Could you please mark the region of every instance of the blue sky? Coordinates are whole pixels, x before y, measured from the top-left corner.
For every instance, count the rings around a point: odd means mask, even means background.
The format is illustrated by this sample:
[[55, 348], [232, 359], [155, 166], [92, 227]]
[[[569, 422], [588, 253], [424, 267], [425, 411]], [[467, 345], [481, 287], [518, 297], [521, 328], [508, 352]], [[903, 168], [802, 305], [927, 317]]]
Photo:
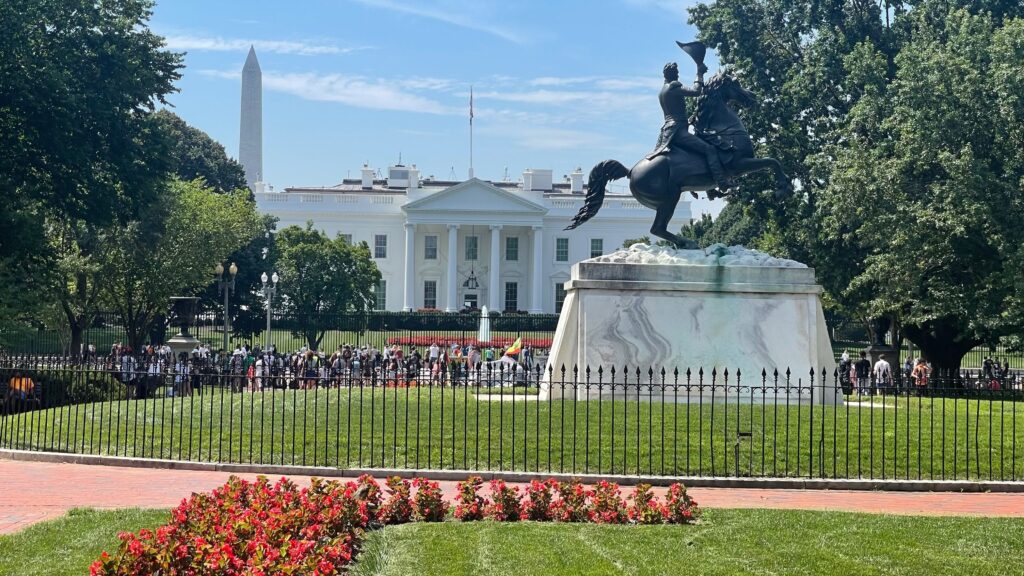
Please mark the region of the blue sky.
[[[241, 1], [159, 0], [150, 26], [168, 40], [169, 48], [187, 53], [179, 93], [169, 98], [178, 114], [222, 143], [234, 157], [238, 149], [240, 73], [250, 43], [256, 46], [264, 77], [264, 178], [276, 187], [333, 185], [345, 177], [356, 177], [364, 161], [379, 169], [399, 160], [417, 165], [425, 176], [466, 178], [469, 162], [468, 110], [470, 86], [474, 91], [476, 176], [487, 179], [517, 178], [527, 168], [553, 168], [557, 178], [580, 165], [586, 171], [598, 161], [613, 157], [630, 166], [653, 146], [662, 120], [656, 98], [664, 62], [678, 59], [683, 77], [692, 78], [694, 66], [673, 42], [695, 37], [684, 10], [695, 0], [343, 0]], [[710, 208], [703, 201], [694, 206], [695, 214]]]

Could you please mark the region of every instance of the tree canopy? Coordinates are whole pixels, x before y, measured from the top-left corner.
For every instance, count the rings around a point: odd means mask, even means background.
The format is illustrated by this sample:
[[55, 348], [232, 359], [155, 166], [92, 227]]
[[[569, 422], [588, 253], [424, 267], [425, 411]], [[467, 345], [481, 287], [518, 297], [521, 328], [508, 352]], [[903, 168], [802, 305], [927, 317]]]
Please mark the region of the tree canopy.
[[224, 193], [247, 189], [244, 171], [240, 163], [227, 155], [223, 145], [213, 139], [203, 131], [191, 126], [168, 109], [160, 109], [153, 116], [170, 145], [169, 152], [174, 173], [182, 180], [191, 181], [201, 177], [205, 184], [217, 192]]
[[147, 119], [156, 102], [162, 102], [179, 76], [181, 56], [163, 49], [163, 40], [146, 27], [153, 6], [151, 0], [7, 0], [0, 4], [0, 22], [4, 23], [0, 41], [0, 155], [0, 188], [8, 191], [5, 200], [17, 210], [37, 208], [68, 218], [81, 218], [96, 223], [112, 222], [127, 210], [145, 204], [159, 189], [160, 176], [167, 170], [165, 149], [160, 134]]

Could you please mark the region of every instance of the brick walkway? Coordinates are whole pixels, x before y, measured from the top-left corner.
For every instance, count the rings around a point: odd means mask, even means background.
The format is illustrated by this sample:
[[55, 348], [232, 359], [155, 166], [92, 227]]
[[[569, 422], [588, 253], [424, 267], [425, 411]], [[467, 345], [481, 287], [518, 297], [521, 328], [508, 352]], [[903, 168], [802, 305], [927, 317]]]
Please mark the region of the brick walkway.
[[[15, 532], [34, 523], [58, 517], [73, 507], [114, 508], [126, 507], [171, 508], [194, 492], [208, 491], [224, 483], [230, 474], [221, 472], [187, 471], [11, 461], [0, 459], [0, 534]], [[963, 515], [1024, 517], [1024, 493], [926, 493], [835, 491], [715, 488], [694, 488], [689, 491], [703, 508], [756, 508], [851, 511], [856, 512], [925, 515]], [[449, 499], [456, 493], [455, 482], [441, 482], [442, 486]], [[293, 476], [293, 480], [301, 486], [308, 483], [309, 477]], [[255, 474], [241, 474], [244, 478], [255, 479]]]

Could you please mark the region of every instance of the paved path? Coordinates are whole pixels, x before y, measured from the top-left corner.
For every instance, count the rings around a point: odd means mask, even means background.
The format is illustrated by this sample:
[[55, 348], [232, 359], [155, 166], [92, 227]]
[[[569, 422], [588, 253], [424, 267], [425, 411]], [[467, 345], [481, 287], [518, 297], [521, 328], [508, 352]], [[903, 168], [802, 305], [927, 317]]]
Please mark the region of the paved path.
[[[73, 507], [114, 508], [127, 507], [172, 508], [194, 492], [208, 491], [224, 483], [231, 474], [220, 472], [189, 471], [46, 463], [0, 460], [0, 534], [15, 532], [34, 523], [58, 517]], [[923, 493], [715, 488], [694, 488], [689, 491], [703, 508], [757, 508], [852, 511], [857, 512], [925, 515], [963, 515], [1024, 517], [1024, 493]], [[441, 482], [446, 495], [449, 499], [456, 494], [455, 482]], [[309, 477], [291, 476], [301, 486], [309, 483]], [[241, 474], [248, 479], [254, 479], [256, 474]]]

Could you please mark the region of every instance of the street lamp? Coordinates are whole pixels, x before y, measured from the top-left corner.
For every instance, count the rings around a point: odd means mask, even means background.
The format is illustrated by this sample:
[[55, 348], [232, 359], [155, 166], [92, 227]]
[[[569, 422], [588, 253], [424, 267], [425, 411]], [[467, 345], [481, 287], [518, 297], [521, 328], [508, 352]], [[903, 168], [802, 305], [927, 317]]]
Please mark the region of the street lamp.
[[226, 272], [223, 264], [218, 263], [215, 269], [215, 275], [217, 278], [219, 292], [222, 292], [224, 296], [224, 321], [223, 348], [225, 353], [229, 353], [228, 344], [228, 335], [231, 330], [231, 326], [229, 312], [229, 294], [235, 290], [235, 278], [238, 272], [238, 267], [232, 262]]
[[275, 271], [269, 279], [265, 271], [261, 276], [263, 294], [266, 300], [266, 330], [264, 351], [270, 350], [271, 326], [271, 310], [272, 300], [277, 291], [276, 287], [279, 280], [279, 275]]

